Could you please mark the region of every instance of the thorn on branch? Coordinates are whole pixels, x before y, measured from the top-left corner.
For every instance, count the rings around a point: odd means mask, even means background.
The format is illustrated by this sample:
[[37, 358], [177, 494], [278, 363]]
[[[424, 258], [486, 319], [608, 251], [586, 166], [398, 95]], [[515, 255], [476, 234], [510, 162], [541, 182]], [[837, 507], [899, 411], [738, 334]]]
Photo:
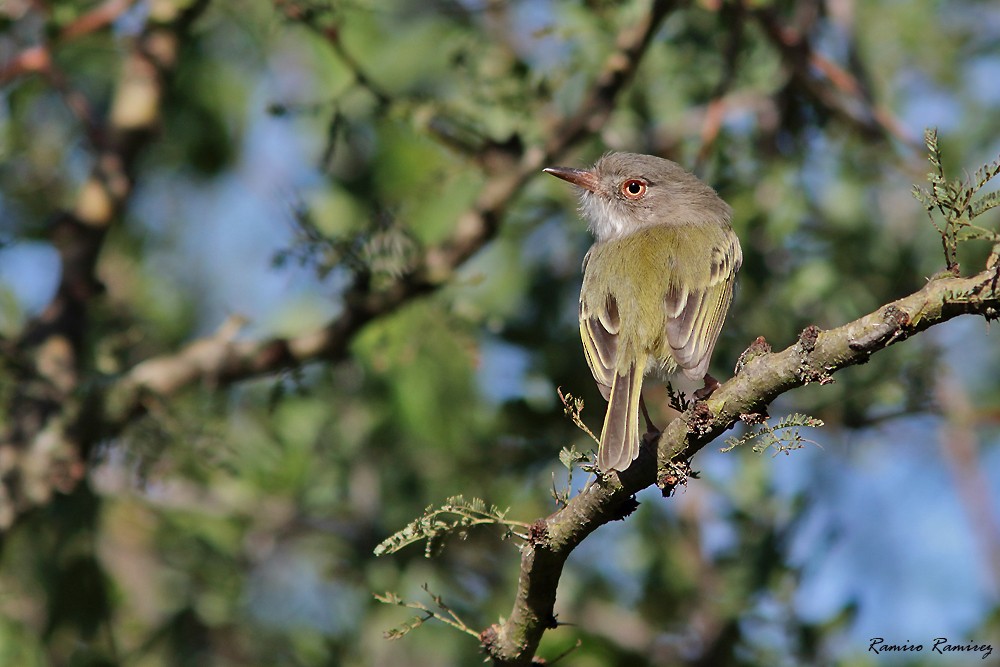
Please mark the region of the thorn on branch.
[[763, 336], [759, 336], [754, 341], [738, 358], [734, 371], [734, 375], [738, 375], [749, 362], [758, 357], [762, 357], [772, 352], [772, 348]]

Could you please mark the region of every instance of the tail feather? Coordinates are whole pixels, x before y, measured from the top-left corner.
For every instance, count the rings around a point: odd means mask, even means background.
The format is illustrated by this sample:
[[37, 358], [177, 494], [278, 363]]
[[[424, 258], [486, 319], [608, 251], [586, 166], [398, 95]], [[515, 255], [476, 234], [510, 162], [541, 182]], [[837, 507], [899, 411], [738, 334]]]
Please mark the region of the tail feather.
[[615, 373], [613, 380], [598, 453], [598, 467], [602, 472], [624, 471], [639, 454], [639, 434], [638, 421], [639, 401], [644, 373], [644, 364], [632, 364], [625, 375]]

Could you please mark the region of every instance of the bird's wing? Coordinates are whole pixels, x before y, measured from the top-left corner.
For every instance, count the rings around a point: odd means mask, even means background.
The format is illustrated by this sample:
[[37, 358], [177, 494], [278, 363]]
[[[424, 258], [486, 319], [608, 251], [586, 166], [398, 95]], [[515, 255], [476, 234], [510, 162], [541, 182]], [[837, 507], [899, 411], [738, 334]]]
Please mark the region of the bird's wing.
[[701, 380], [706, 374], [713, 350], [732, 299], [735, 276], [742, 262], [742, 253], [736, 234], [727, 228], [723, 240], [711, 246], [709, 270], [703, 274], [703, 280], [685, 285], [672, 285], [668, 290], [664, 301], [667, 318], [667, 341], [678, 365], [689, 378]]
[[581, 297], [579, 315], [580, 331], [586, 359], [595, 380], [598, 385], [605, 400], [609, 400], [616, 368], [616, 362], [620, 324], [618, 308], [614, 297], [608, 295], [603, 308], [597, 308], [598, 312], [591, 312]]

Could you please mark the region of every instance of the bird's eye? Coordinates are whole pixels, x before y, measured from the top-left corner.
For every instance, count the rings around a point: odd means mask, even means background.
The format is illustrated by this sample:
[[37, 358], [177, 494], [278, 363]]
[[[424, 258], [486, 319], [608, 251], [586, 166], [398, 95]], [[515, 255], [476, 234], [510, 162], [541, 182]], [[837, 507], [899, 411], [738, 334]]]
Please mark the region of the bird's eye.
[[644, 181], [637, 179], [628, 179], [621, 186], [621, 193], [626, 197], [630, 199], [636, 200], [645, 195], [647, 189], [647, 185]]

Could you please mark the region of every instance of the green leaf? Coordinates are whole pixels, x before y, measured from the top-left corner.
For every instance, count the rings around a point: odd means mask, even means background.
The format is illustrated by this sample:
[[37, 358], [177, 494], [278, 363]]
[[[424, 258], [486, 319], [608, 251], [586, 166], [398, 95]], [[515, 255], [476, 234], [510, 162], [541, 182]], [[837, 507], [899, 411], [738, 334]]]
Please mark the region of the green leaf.
[[975, 218], [1000, 204], [1000, 191], [995, 191], [987, 194], [972, 203], [969, 208], [969, 216], [970, 220]]

